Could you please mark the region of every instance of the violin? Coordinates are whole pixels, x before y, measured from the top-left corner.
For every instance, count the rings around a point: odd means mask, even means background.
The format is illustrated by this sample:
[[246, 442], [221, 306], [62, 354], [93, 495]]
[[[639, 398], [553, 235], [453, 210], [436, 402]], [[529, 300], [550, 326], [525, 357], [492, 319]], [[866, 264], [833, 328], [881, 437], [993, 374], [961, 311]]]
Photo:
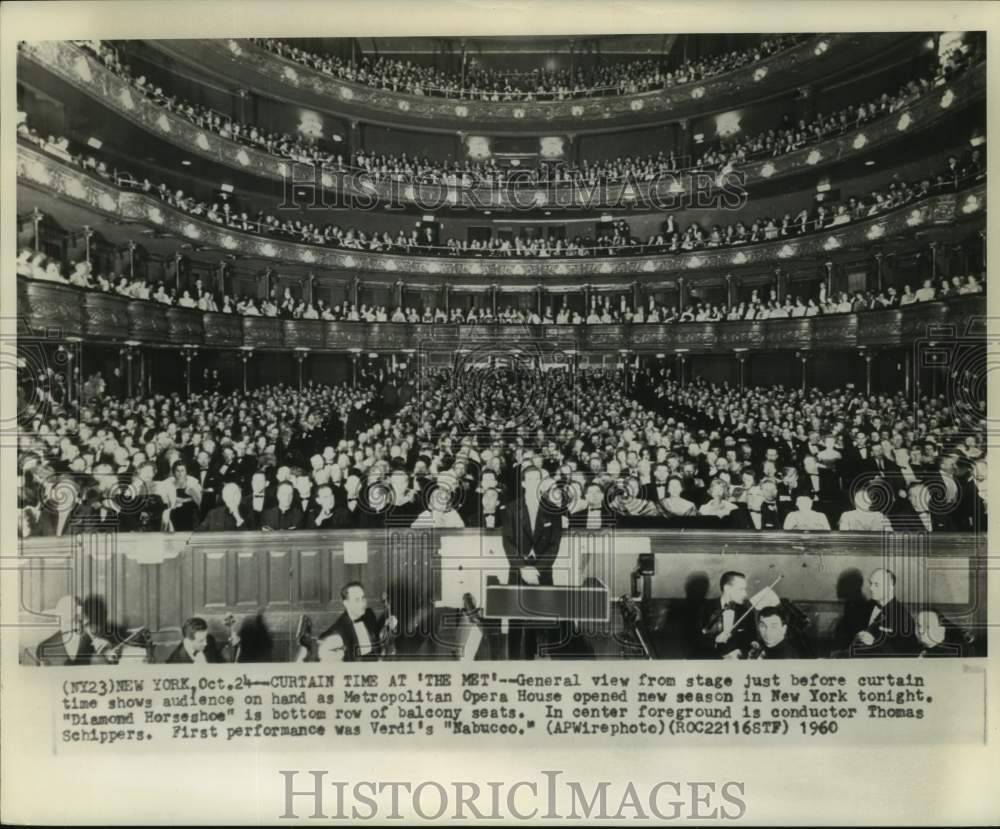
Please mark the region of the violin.
[[89, 623], [84, 629], [91, 641], [95, 655], [103, 657], [108, 664], [118, 664], [128, 648], [129, 651], [142, 650], [142, 663], [152, 663], [152, 650], [153, 646], [150, 631], [145, 627], [138, 628], [116, 645], [111, 645], [110, 641], [99, 634], [96, 627]]
[[228, 633], [228, 641], [232, 648], [232, 662], [236, 663], [240, 661], [241, 647], [240, 636], [233, 631], [236, 624], [235, 616], [231, 613], [228, 613], [223, 621]]
[[380, 637], [380, 651], [381, 657], [394, 657], [396, 654], [396, 638], [398, 634], [398, 619], [395, 625], [390, 626], [389, 621], [394, 618], [389, 600], [388, 593], [383, 591], [382, 598], [385, 608], [385, 622], [381, 628]]

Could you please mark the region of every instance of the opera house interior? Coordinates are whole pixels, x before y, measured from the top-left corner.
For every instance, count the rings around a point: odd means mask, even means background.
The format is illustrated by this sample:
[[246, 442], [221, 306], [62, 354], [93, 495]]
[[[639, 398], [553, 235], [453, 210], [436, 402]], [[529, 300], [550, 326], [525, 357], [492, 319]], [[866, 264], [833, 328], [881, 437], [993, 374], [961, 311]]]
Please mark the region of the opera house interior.
[[985, 655], [987, 482], [986, 53], [984, 32], [893, 32], [529, 37], [24, 41], [17, 60], [17, 189], [17, 525], [22, 585], [20, 660], [24, 665], [375, 660], [913, 658]]

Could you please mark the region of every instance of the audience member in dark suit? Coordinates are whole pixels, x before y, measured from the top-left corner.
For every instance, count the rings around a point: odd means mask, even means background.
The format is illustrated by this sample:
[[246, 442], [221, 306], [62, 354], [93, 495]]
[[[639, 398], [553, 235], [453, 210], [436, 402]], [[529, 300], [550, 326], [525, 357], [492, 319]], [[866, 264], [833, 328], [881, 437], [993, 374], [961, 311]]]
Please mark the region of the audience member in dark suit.
[[482, 492], [478, 522], [481, 529], [502, 529], [505, 513], [505, 508], [500, 502], [500, 494], [498, 489], [491, 487]]
[[616, 516], [607, 506], [603, 489], [597, 483], [592, 483], [587, 486], [584, 495], [584, 506], [569, 516], [569, 526], [578, 529], [589, 529], [593, 530], [611, 527], [616, 525]]
[[316, 497], [317, 505], [314, 513], [305, 520], [305, 529], [338, 529], [351, 527], [353, 523], [351, 514], [344, 504], [338, 504], [332, 487], [325, 483], [317, 489]]
[[230, 531], [254, 529], [252, 522], [242, 501], [242, 494], [239, 486], [234, 482], [228, 482], [223, 486], [221, 495], [222, 505], [212, 508], [198, 526], [198, 531]]
[[293, 530], [301, 528], [304, 523], [304, 517], [300, 509], [292, 503], [295, 491], [291, 483], [285, 481], [278, 485], [276, 492], [276, 504], [265, 509], [262, 519], [262, 530]]
[[250, 490], [244, 493], [244, 500], [251, 523], [253, 529], [260, 529], [263, 525], [263, 518], [265, 510], [276, 505], [276, 501], [268, 484], [266, 476], [262, 471], [256, 471], [251, 477]]

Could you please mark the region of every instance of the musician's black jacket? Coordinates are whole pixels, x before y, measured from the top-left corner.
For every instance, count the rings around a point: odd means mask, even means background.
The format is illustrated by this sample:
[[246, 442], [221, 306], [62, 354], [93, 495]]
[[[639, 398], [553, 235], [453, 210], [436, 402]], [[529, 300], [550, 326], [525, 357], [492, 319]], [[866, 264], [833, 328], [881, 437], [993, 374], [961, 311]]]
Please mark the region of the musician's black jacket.
[[850, 656], [877, 656], [881, 657], [900, 656], [913, 656], [919, 649], [919, 643], [916, 637], [914, 619], [902, 603], [894, 598], [882, 606], [878, 615], [870, 623], [868, 620], [877, 604], [874, 600], [869, 600], [865, 606], [864, 627], [859, 630], [867, 630], [874, 638], [874, 645], [864, 646], [854, 643], [850, 649]]
[[344, 661], [372, 661], [382, 654], [382, 645], [381, 636], [387, 617], [376, 617], [371, 608], [367, 608], [360, 620], [367, 630], [372, 647], [371, 653], [363, 655], [359, 653], [360, 646], [353, 622], [345, 610], [317, 639], [323, 639], [335, 633], [340, 636], [344, 644]]
[[749, 601], [731, 606], [734, 612], [734, 627], [727, 643], [716, 643], [715, 638], [722, 630], [722, 599], [720, 597], [708, 601], [704, 604], [699, 629], [699, 655], [704, 658], [721, 657], [738, 648], [744, 658], [748, 656], [752, 643], [757, 640], [755, 615]]

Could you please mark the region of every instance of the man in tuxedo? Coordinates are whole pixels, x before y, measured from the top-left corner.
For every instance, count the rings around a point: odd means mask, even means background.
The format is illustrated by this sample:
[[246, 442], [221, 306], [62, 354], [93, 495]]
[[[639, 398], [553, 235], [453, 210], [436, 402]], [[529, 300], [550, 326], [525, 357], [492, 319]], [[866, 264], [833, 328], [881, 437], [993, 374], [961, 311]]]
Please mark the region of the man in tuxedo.
[[294, 485], [295, 491], [295, 496], [294, 501], [302, 513], [306, 520], [311, 517], [316, 505], [313, 493], [313, 483], [311, 478], [305, 474], [299, 474], [295, 479]]
[[939, 515], [942, 523], [942, 529], [959, 532], [967, 532], [973, 529], [974, 517], [976, 510], [973, 496], [977, 495], [972, 484], [960, 474], [957, 456], [953, 454], [946, 454], [940, 460], [937, 472], [928, 478], [928, 483], [935, 487], [935, 491], [941, 494], [937, 500], [944, 506]]
[[883, 479], [889, 484], [893, 492], [897, 492], [902, 488], [903, 478], [898, 465], [886, 457], [882, 445], [878, 443], [872, 443], [870, 450], [870, 457], [859, 465], [859, 473], [871, 479]]
[[221, 663], [225, 661], [219, 651], [214, 639], [208, 632], [208, 623], [200, 617], [193, 617], [186, 620], [182, 627], [182, 641], [172, 653], [165, 660], [167, 664], [194, 664]]
[[615, 517], [605, 502], [604, 492], [600, 485], [592, 481], [587, 487], [584, 494], [584, 504], [581, 509], [571, 514], [569, 523], [571, 527], [579, 529], [597, 530], [615, 525]]
[[867, 616], [861, 620], [864, 626], [855, 633], [853, 641], [847, 652], [848, 656], [870, 656], [889, 657], [914, 655], [918, 647], [915, 622], [908, 610], [895, 596], [896, 578], [894, 573], [886, 569], [876, 569], [869, 577], [869, 600], [866, 606]]
[[293, 504], [295, 491], [291, 483], [283, 480], [278, 486], [276, 492], [276, 504], [265, 509], [262, 519], [262, 530], [293, 530], [301, 528], [304, 523], [304, 517], [300, 509]]
[[316, 638], [322, 641], [335, 634], [339, 635], [344, 647], [343, 661], [376, 661], [383, 651], [383, 631], [395, 632], [398, 627], [398, 620], [389, 614], [378, 618], [369, 607], [365, 589], [361, 582], [351, 581], [343, 586], [340, 593], [344, 611], [329, 628]]
[[643, 485], [640, 490], [640, 497], [644, 500], [648, 501], [655, 505], [659, 504], [668, 495], [667, 488], [667, 481], [669, 477], [669, 467], [664, 463], [657, 463], [653, 471], [653, 479], [651, 483]]
[[253, 525], [245, 507], [242, 503], [242, 493], [239, 486], [234, 482], [228, 482], [223, 486], [221, 495], [222, 505], [211, 508], [198, 527], [198, 531], [232, 531], [254, 529]]
[[200, 507], [200, 518], [204, 518], [208, 511], [216, 506], [218, 494], [221, 487], [218, 477], [213, 474], [210, 455], [203, 449], [197, 453], [192, 469], [192, 475], [197, 481], [201, 488], [202, 496]]
[[703, 608], [699, 637], [700, 655], [704, 658], [722, 658], [737, 659], [748, 655], [756, 638], [752, 608], [747, 596], [747, 580], [745, 574], [735, 571], [727, 571], [720, 579], [720, 597], [706, 602]]
[[510, 565], [510, 584], [533, 585], [552, 585], [552, 567], [560, 546], [562, 534], [562, 526], [559, 516], [548, 510], [541, 496], [541, 470], [533, 465], [524, 469], [521, 476], [522, 486], [521, 496], [506, 505], [503, 527], [503, 540], [505, 552]]
[[315, 511], [305, 522], [304, 526], [309, 529], [338, 529], [347, 528], [352, 525], [352, 517], [344, 504], [338, 504], [335, 496], [333, 487], [329, 484], [322, 484], [317, 490], [316, 498], [317, 504]]
[[500, 502], [500, 493], [494, 486], [484, 490], [481, 496], [481, 504], [479, 518], [479, 528], [492, 530], [502, 527], [505, 509]]
[[[503, 546], [510, 566], [508, 584], [522, 586], [553, 585], [552, 567], [560, 547], [562, 535], [561, 517], [549, 509], [541, 496], [541, 470], [534, 465], [523, 468], [521, 476], [521, 495], [506, 506], [503, 519]], [[508, 643], [510, 659], [534, 659], [539, 641], [538, 628], [543, 625], [539, 622], [511, 620], [509, 630]]]
[[99, 634], [106, 626], [104, 604], [100, 597], [92, 596], [84, 600], [72, 595], [66, 595], [57, 602], [55, 612], [59, 620], [60, 630], [43, 641], [36, 647], [36, 658], [42, 666], [68, 666], [109, 664], [115, 661], [110, 650], [111, 642]]
[[266, 475], [260, 471], [252, 473], [250, 492], [245, 493], [245, 501], [252, 527], [256, 529], [262, 528], [265, 510], [276, 505], [276, 501], [268, 487]]

